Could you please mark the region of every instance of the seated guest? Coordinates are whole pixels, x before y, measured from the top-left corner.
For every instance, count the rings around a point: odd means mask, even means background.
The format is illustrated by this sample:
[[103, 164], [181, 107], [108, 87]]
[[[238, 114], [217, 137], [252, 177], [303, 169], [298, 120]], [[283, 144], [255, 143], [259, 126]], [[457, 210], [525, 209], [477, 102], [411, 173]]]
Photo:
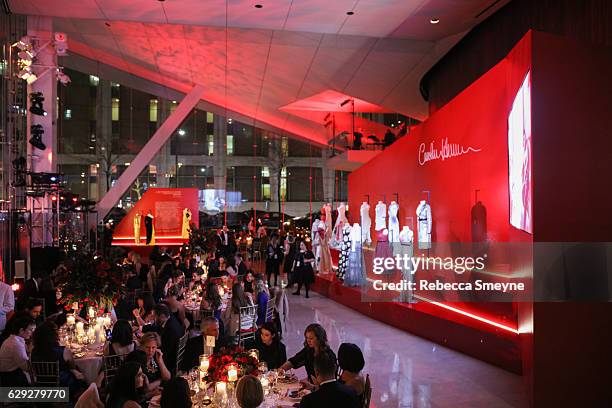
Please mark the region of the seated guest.
[[281, 366], [282, 371], [293, 368], [305, 367], [307, 374], [307, 378], [310, 383], [314, 384], [315, 377], [314, 366], [314, 361], [315, 357], [321, 354], [327, 354], [335, 363], [336, 359], [336, 356], [329, 346], [325, 329], [319, 324], [314, 323], [307, 326], [304, 333], [305, 340], [303, 349]]
[[172, 372], [176, 366], [177, 349], [179, 340], [184, 334], [184, 330], [183, 327], [177, 319], [173, 316], [168, 308], [165, 304], [158, 304], [153, 308], [155, 324], [143, 327], [143, 332], [148, 332], [153, 331], [159, 334], [161, 338], [161, 351], [163, 351], [163, 356], [165, 364]]
[[[148, 380], [148, 391], [158, 388], [162, 381], [167, 381], [171, 378], [171, 374], [166, 365], [164, 360], [162, 351], [159, 349], [160, 345], [160, 338], [158, 334], [154, 332], [150, 332], [143, 334], [139, 342], [140, 350], [144, 352], [146, 356], [146, 361], [143, 367], [143, 371]], [[140, 356], [130, 353], [133, 359]]]
[[23, 309], [17, 313], [21, 312], [28, 315], [37, 322], [40, 317], [42, 312], [43, 306], [42, 300], [38, 299], [28, 299], [25, 304]]
[[28, 362], [29, 360], [26, 347], [26, 341], [29, 340], [36, 327], [34, 320], [28, 316], [20, 316], [10, 319], [10, 323], [5, 330], [8, 336], [0, 348], [0, 383], [4, 386], [27, 386], [29, 383], [28, 378], [25, 373], [28, 371]]
[[262, 280], [257, 280], [255, 286], [254, 299], [254, 303], [258, 305], [257, 320], [257, 324], [258, 326], [262, 325], [265, 321], [266, 317], [266, 312], [268, 301], [270, 297], [265, 282]]
[[180, 292], [180, 287], [177, 285], [173, 285], [168, 289], [166, 298], [164, 302], [168, 307], [171, 313], [184, 328], [188, 328], [190, 324], [186, 317], [185, 308], [182, 302], [181, 303], [178, 299]]
[[238, 382], [236, 386], [236, 400], [240, 408], [257, 408], [263, 403], [264, 397], [263, 388], [258, 378], [252, 375], [244, 375]]
[[243, 278], [244, 288], [245, 292], [249, 293], [253, 293], [254, 291], [254, 280], [255, 280], [252, 272], [251, 271], [247, 271]]
[[18, 311], [11, 316], [6, 323], [6, 327], [5, 328], [0, 335], [0, 347], [4, 342], [13, 332], [12, 325], [19, 320], [24, 317], [29, 317], [34, 320], [35, 324], [40, 323], [40, 317], [42, 310], [42, 301], [39, 299], [30, 299], [26, 301], [23, 309]]
[[221, 296], [219, 292], [219, 286], [213, 282], [209, 282], [207, 286], [205, 295], [202, 299], [200, 307], [204, 309], [213, 311], [214, 316], [219, 320], [221, 319], [221, 315], [222, 301]]
[[[208, 317], [202, 320], [200, 328], [201, 330], [201, 334], [188, 340], [181, 369], [184, 371], [188, 371], [199, 364], [199, 356], [203, 354], [212, 354], [218, 351], [225, 346], [225, 344], [220, 336], [219, 323], [217, 319], [213, 317]], [[207, 337], [214, 337], [214, 347], [207, 346]]]
[[108, 356], [117, 355], [125, 355], [133, 351], [135, 347], [133, 339], [133, 333], [131, 325], [127, 320], [123, 320], [119, 319], [114, 325], [112, 331], [111, 341], [107, 343], [104, 350], [104, 354]]
[[140, 408], [141, 390], [144, 385], [145, 377], [140, 365], [135, 362], [125, 362], [119, 369], [112, 382], [110, 389], [110, 393], [106, 405], [107, 408]]
[[220, 268], [219, 264], [216, 260], [209, 265], [208, 276], [208, 278], [211, 279], [220, 278], [228, 275], [226, 271], [225, 270]]
[[235, 257], [229, 257], [227, 258], [226, 265], [226, 270], [229, 275], [232, 279], [236, 278], [238, 274], [238, 271], [235, 262]]
[[239, 328], [239, 324], [240, 308], [253, 305], [252, 300], [245, 293], [241, 283], [235, 283], [232, 288], [232, 293], [231, 304], [227, 306], [227, 307], [223, 313], [222, 318], [226, 332], [226, 336], [232, 338], [235, 336]]
[[265, 322], [260, 328], [256, 337], [255, 349], [256, 347], [259, 351], [259, 360], [265, 362], [266, 362], [268, 369], [279, 369], [287, 360], [286, 351], [286, 347], [280, 340], [277, 328], [272, 322]]
[[38, 326], [33, 334], [33, 349], [31, 355], [32, 362], [59, 362], [59, 380], [60, 386], [69, 388], [71, 396], [76, 396], [81, 391], [85, 389], [83, 382], [84, 376], [76, 367], [72, 353], [67, 347], [60, 346], [57, 327], [53, 322], [47, 321]]
[[365, 378], [360, 374], [365, 364], [363, 355], [360, 349], [357, 345], [350, 343], [342, 343], [338, 350], [338, 364], [342, 371], [339, 380], [353, 389], [359, 397], [363, 394], [365, 387]]
[[176, 377], [172, 379], [165, 385], [161, 395], [160, 404], [160, 408], [188, 408], [192, 407], [192, 404], [190, 390], [187, 380], [181, 377]]
[[241, 253], [237, 253], [234, 258], [235, 260], [235, 265], [239, 276], [244, 276], [248, 273], [248, 269], [244, 261], [243, 256]]
[[131, 311], [137, 323], [141, 327], [153, 321], [153, 310], [155, 303], [153, 298], [150, 292], [144, 292], [136, 296], [136, 301], [135, 308]]
[[360, 408], [360, 403], [354, 390], [336, 380], [336, 363], [335, 358], [325, 353], [320, 353], [314, 357], [314, 367], [318, 389], [312, 393], [303, 397], [300, 403], [300, 408], [338, 407], [347, 408]]

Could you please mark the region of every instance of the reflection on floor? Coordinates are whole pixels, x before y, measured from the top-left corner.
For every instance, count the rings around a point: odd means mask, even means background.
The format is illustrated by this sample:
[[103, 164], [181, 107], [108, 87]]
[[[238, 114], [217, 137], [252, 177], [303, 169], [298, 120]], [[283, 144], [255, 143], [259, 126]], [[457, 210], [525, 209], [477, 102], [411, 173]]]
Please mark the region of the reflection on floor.
[[[364, 373], [369, 373], [373, 384], [372, 408], [409, 408], [467, 407], [472, 408], [527, 407], [522, 377], [389, 326], [364, 316], [315, 293], [310, 293], [311, 299], [293, 296], [289, 292], [290, 311], [288, 332], [284, 337], [283, 341], [287, 347], [288, 358], [298, 351], [303, 345], [303, 329], [312, 322], [320, 323], [326, 330], [332, 347], [336, 352], [340, 343], [349, 342], [357, 344], [363, 351], [366, 362]], [[299, 378], [306, 377], [302, 367], [298, 373]]]

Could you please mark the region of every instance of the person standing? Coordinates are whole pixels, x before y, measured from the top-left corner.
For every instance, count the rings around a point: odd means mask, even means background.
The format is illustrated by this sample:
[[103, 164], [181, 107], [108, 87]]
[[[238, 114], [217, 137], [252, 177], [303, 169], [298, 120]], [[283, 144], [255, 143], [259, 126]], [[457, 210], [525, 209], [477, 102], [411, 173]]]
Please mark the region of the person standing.
[[11, 312], [15, 309], [15, 305], [14, 294], [11, 286], [5, 283], [0, 281], [0, 332], [4, 330], [6, 326], [7, 318], [7, 314]]
[[292, 274], [293, 265], [297, 250], [297, 243], [294, 235], [289, 234], [285, 242], [284, 255], [284, 264], [283, 268], [285, 273], [287, 277], [287, 287], [291, 288], [294, 284], [295, 280]]
[[309, 291], [311, 283], [314, 283], [315, 277], [313, 265], [315, 261], [315, 256], [307, 247], [305, 242], [302, 240], [299, 244], [299, 251], [295, 256], [293, 271], [294, 279], [298, 284], [297, 291], [292, 294], [295, 295], [300, 295], [302, 285], [304, 285], [306, 290], [305, 298], [309, 298]]
[[271, 240], [267, 247], [266, 271], [267, 279], [268, 286], [271, 286], [271, 278], [274, 274], [274, 286], [278, 286], [278, 281], [279, 269], [282, 258], [282, 250], [278, 242], [278, 235], [274, 234], [271, 238]]

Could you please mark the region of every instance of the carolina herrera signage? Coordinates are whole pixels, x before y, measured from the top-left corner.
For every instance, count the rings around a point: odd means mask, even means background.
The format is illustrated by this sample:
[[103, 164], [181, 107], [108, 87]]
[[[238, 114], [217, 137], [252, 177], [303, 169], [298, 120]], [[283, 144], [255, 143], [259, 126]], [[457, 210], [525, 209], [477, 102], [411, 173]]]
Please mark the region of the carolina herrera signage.
[[455, 143], [449, 143], [447, 138], [441, 140], [439, 148], [436, 148], [435, 141], [430, 142], [428, 149], [425, 143], [420, 143], [418, 154], [418, 160], [420, 165], [424, 165], [430, 161], [441, 159], [442, 161], [469, 153], [474, 152], [474, 153], [479, 152], [483, 149], [479, 149], [469, 146], [465, 146]]

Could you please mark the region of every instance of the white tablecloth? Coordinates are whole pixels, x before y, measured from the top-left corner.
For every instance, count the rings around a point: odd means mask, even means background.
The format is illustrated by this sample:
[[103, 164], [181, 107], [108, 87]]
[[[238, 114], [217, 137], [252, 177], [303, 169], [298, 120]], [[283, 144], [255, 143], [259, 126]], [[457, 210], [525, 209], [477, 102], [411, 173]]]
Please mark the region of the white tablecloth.
[[85, 377], [85, 381], [89, 384], [95, 382], [102, 368], [103, 362], [103, 357], [95, 355], [95, 352], [87, 352], [86, 356], [79, 358], [74, 359], [76, 365], [79, 370]]

